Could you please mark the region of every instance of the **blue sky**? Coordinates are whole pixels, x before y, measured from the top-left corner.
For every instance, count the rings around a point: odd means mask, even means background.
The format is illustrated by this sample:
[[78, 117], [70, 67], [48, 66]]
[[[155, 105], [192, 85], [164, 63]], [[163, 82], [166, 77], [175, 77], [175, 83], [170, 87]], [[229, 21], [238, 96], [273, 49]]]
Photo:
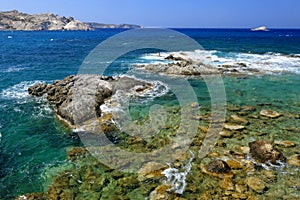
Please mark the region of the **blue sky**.
[[108, 23], [130, 23], [142, 25], [148, 27], [189, 27], [218, 28], [222, 27], [227, 28], [246, 28], [264, 25], [275, 28], [300, 28], [300, 1], [298, 0], [210, 0], [51, 0], [47, 1], [43, 0], [0, 0], [0, 10], [3, 11], [16, 9], [23, 12], [32, 13], [52, 12], [53, 13], [66, 16], [72, 16], [82, 21], [92, 21]]

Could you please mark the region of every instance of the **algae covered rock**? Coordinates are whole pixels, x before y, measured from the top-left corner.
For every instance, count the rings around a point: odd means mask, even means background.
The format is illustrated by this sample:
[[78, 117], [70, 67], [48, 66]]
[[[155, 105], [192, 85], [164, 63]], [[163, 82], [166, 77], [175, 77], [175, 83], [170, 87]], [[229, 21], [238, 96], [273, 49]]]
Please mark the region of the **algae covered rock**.
[[245, 181], [245, 182], [248, 186], [250, 188], [256, 192], [261, 193], [267, 189], [265, 182], [258, 178], [254, 177], [247, 177]]
[[206, 167], [206, 170], [213, 173], [228, 173], [232, 170], [231, 169], [229, 166], [225, 161], [221, 160], [213, 160], [215, 161], [211, 161]]
[[274, 148], [273, 144], [271, 142], [263, 140], [258, 140], [249, 143], [250, 151], [251, 154], [254, 159], [261, 163], [267, 163], [269, 160], [272, 164], [276, 164], [277, 161], [281, 161], [285, 160], [285, 159], [282, 153], [278, 149]]

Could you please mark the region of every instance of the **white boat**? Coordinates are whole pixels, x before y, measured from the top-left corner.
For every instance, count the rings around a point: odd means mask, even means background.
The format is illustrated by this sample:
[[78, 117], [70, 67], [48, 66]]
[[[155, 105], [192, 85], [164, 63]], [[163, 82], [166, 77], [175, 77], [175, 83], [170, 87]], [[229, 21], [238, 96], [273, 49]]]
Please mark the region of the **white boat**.
[[269, 31], [266, 26], [261, 26], [259, 27], [250, 29], [253, 31]]

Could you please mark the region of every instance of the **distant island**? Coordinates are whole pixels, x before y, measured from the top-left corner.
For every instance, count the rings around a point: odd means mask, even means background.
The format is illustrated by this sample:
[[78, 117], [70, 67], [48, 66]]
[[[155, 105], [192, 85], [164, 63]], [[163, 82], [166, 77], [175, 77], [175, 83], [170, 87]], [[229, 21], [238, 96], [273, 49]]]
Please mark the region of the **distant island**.
[[50, 31], [55, 30], [92, 30], [100, 28], [142, 28], [141, 26], [128, 24], [121, 24], [119, 25], [90, 22], [86, 23], [76, 20], [72, 17], [63, 17], [51, 13], [33, 14], [33, 15], [20, 12], [16, 10], [11, 10], [13, 11], [0, 12], [0, 30], [18, 30], [35, 31], [35, 30], [39, 31], [46, 30]]
[[103, 23], [89, 22], [84, 23], [86, 24], [90, 27], [94, 29], [107, 28], [113, 28], [111, 29], [118, 28], [130, 29], [139, 28], [143, 28], [143, 26], [130, 24], [105, 24]]

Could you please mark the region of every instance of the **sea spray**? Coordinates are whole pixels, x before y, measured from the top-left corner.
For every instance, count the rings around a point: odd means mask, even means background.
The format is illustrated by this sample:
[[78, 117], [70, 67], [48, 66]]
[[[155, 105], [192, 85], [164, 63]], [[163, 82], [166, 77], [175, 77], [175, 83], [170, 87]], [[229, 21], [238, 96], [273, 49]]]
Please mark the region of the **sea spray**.
[[169, 168], [168, 168], [161, 173], [166, 176], [167, 180], [167, 183], [171, 184], [172, 188], [168, 190], [171, 191], [173, 191], [178, 194], [182, 194], [184, 191], [187, 184], [186, 182], [186, 178], [192, 167], [192, 162], [195, 157], [193, 152], [190, 151], [191, 155], [192, 155], [187, 164], [183, 167], [184, 171], [182, 172], [175, 168], [172, 168], [169, 164]]

